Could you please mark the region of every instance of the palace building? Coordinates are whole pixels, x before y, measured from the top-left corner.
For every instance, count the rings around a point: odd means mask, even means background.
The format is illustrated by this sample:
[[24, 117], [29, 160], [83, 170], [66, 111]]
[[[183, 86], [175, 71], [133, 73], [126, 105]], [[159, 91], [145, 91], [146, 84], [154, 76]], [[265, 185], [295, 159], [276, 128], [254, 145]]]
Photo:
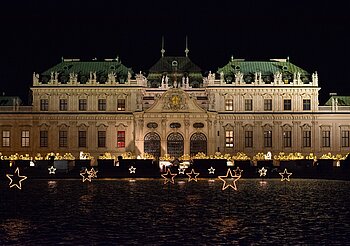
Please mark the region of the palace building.
[[179, 157], [185, 154], [194, 155], [200, 152], [211, 155], [217, 152], [234, 154], [241, 151], [251, 157], [260, 152], [271, 152], [272, 154], [298, 152], [305, 154], [313, 153], [319, 155], [331, 152], [333, 154], [347, 154], [350, 150], [350, 101], [348, 97], [332, 96], [325, 106], [319, 106], [318, 95], [320, 89], [316, 72], [311, 73], [295, 65], [286, 59], [273, 59], [265, 61], [249, 61], [231, 58], [225, 65], [217, 70], [204, 74], [201, 68], [190, 60], [187, 48], [184, 56], [166, 56], [163, 48], [160, 59], [146, 72], [135, 73], [120, 62], [119, 58], [111, 59], [84, 61], [77, 59], [64, 59], [58, 64], [40, 73], [34, 73], [31, 91], [32, 100], [29, 107], [20, 105], [20, 98], [0, 96], [0, 114], [1, 154], [8, 155], [16, 153], [33, 155], [54, 152], [64, 153], [69, 152], [78, 157], [80, 151], [87, 152], [96, 157], [106, 152], [117, 156], [129, 151], [137, 155], [148, 153], [158, 157], [168, 154], [174, 157]]

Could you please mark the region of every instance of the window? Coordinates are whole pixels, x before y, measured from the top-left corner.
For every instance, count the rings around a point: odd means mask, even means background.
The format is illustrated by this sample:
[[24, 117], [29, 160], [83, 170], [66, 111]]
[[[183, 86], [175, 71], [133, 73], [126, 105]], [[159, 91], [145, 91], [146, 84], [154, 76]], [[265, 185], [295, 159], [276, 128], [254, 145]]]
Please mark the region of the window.
[[125, 99], [117, 99], [117, 111], [125, 111]]
[[303, 147], [311, 147], [311, 131], [307, 130], [303, 131]]
[[330, 147], [330, 131], [326, 130], [324, 131], [322, 131], [322, 147]]
[[284, 102], [284, 110], [291, 110], [291, 99], [285, 99]]
[[349, 135], [350, 131], [348, 130], [342, 130], [341, 133], [341, 147], [350, 147], [350, 137], [349, 139], [350, 133]]
[[40, 110], [43, 111], [48, 111], [48, 106], [49, 102], [48, 99], [41, 99], [40, 102]]
[[87, 147], [87, 132], [85, 131], [79, 131], [78, 134], [78, 147]]
[[48, 147], [48, 131], [44, 130], [46, 131], [40, 131], [40, 147]]
[[245, 99], [245, 111], [252, 111], [253, 107], [253, 104], [252, 99]]
[[283, 147], [292, 147], [292, 137], [291, 139], [292, 132], [290, 131], [284, 131], [283, 134]]
[[117, 134], [117, 147], [120, 148], [125, 148], [125, 131], [118, 131]]
[[86, 111], [87, 109], [87, 99], [79, 99], [79, 111]]
[[6, 130], [4, 131], [2, 131], [2, 147], [10, 147], [10, 131]]
[[311, 110], [311, 100], [309, 99], [303, 99], [303, 110]]
[[272, 131], [264, 131], [264, 147], [272, 147]]
[[60, 99], [59, 103], [59, 107], [60, 111], [67, 111], [68, 109], [68, 100], [66, 99]]
[[106, 131], [98, 131], [98, 147], [106, 147]]
[[264, 111], [271, 111], [272, 109], [272, 99], [264, 99]]
[[63, 130], [59, 131], [59, 147], [68, 147], [68, 132], [66, 130]]
[[98, 110], [101, 111], [106, 111], [106, 99], [98, 99]]
[[24, 147], [29, 147], [30, 140], [29, 136], [29, 132], [28, 130], [24, 130], [23, 132], [22, 130], [21, 137], [21, 146]]
[[225, 102], [225, 110], [228, 111], [232, 111], [233, 109], [233, 99], [226, 99]]
[[250, 148], [253, 147], [253, 131], [245, 131], [245, 146], [246, 148]]
[[225, 145], [227, 148], [231, 148], [234, 147], [233, 131], [234, 130], [227, 130], [225, 133]]

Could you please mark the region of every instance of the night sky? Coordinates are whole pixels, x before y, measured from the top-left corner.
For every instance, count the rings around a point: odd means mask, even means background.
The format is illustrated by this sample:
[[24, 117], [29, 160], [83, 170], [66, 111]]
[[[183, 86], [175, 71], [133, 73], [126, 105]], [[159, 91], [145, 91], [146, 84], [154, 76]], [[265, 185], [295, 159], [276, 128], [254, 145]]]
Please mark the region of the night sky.
[[249, 60], [267, 60], [271, 58], [290, 58], [291, 62], [310, 72], [318, 71], [319, 77], [321, 104], [326, 100], [330, 92], [336, 92], [340, 95], [350, 95], [349, 77], [350, 55], [349, 49], [350, 41], [350, 2], [340, 3], [333, 1], [242, 1], [188, 1], [145, 1], [139, 2], [131, 1], [84, 1], [50, 0], [51, 1], [3, 1], [0, 7], [1, 53], [0, 80], [0, 92], [4, 92], [8, 95], [18, 95], [26, 102], [34, 71], [40, 73], [60, 62], [61, 58], [79, 58], [85, 60], [120, 57], [124, 65], [132, 68], [134, 72], [147, 71], [160, 57], [161, 39], [164, 35], [166, 55], [184, 56], [185, 38], [187, 34], [190, 52], [189, 57], [205, 71], [215, 71], [226, 64], [232, 55], [236, 58], [243, 58]]

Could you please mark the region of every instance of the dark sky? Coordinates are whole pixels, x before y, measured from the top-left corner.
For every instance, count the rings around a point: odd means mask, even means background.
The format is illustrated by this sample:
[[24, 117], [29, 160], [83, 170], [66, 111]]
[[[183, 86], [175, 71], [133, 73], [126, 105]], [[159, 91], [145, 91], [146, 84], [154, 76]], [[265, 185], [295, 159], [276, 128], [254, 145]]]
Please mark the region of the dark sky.
[[250, 60], [263, 60], [273, 58], [290, 58], [291, 62], [310, 72], [319, 71], [320, 95], [321, 104], [325, 100], [330, 92], [336, 92], [340, 95], [350, 95], [350, 81], [348, 73], [350, 65], [350, 6], [349, 1], [302, 1], [271, 1], [267, 0], [259, 1], [248, 0], [234, 1], [184, 1], [180, 0], [168, 1], [109, 1], [80, 1], [56, 0], [18, 1], [5, 1], [0, 4], [1, 57], [0, 76], [0, 92], [4, 92], [8, 95], [17, 95], [26, 100], [32, 80], [33, 72], [42, 72], [60, 62], [61, 57], [90, 60], [95, 57], [99, 59], [120, 57], [123, 63], [135, 71], [148, 70], [160, 57], [161, 39], [164, 35], [166, 55], [183, 55], [185, 47], [185, 36], [188, 35], [190, 53], [189, 57], [205, 71], [215, 71], [227, 63], [232, 55], [237, 58], [244, 58]]

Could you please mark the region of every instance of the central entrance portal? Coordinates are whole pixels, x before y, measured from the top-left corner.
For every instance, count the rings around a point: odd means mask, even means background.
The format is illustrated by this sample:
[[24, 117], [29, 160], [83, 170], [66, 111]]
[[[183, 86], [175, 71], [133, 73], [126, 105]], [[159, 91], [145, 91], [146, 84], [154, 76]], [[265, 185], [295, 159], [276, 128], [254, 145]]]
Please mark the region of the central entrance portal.
[[170, 134], [167, 139], [167, 154], [168, 154], [173, 157], [177, 158], [183, 155], [184, 153], [184, 140], [183, 136], [179, 133], [175, 132]]

